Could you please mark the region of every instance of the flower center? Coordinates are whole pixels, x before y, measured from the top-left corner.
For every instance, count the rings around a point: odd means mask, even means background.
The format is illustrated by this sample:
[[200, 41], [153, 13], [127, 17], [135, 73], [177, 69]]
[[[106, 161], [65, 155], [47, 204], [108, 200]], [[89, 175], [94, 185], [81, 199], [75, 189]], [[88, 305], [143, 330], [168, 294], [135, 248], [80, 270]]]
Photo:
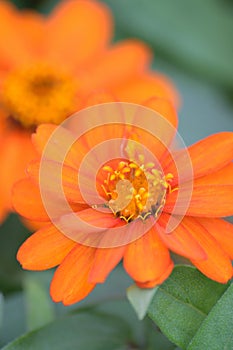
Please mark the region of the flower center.
[[35, 126], [42, 123], [50, 123], [48, 122], [59, 124], [70, 114], [75, 110], [75, 86], [74, 82], [70, 76], [51, 67], [43, 63], [39, 63], [26, 68], [22, 68], [11, 73], [6, 79], [3, 86], [3, 105], [10, 117], [19, 122], [25, 127]]
[[153, 163], [149, 163], [145, 165], [140, 166], [133, 162], [119, 161], [118, 165], [115, 167], [108, 165], [103, 166], [102, 170], [107, 173], [107, 175], [102, 186], [102, 188], [108, 200], [108, 205], [115, 216], [119, 217], [127, 222], [140, 218], [143, 220], [152, 215], [157, 218], [165, 203], [166, 191], [171, 188], [170, 184], [173, 178], [172, 174], [168, 174], [163, 176], [162, 172], [157, 169]]

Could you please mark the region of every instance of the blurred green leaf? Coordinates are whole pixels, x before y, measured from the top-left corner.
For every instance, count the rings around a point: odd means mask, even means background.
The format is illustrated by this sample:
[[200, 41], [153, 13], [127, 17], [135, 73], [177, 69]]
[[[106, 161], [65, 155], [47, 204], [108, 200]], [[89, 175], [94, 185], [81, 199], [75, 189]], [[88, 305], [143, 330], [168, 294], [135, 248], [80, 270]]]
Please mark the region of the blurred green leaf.
[[171, 275], [158, 289], [148, 310], [148, 314], [165, 335], [175, 344], [185, 350], [198, 330], [208, 314], [228, 287], [230, 284], [219, 284], [207, 278], [194, 268], [186, 266], [176, 266]]
[[208, 316], [204, 321], [188, 347], [187, 350], [204, 350], [208, 349], [215, 350], [233, 350], [233, 334], [232, 330], [233, 322], [233, 285], [231, 285], [219, 300], [210, 312]]
[[3, 321], [3, 307], [4, 301], [3, 300], [3, 296], [0, 292], [0, 331], [1, 333], [1, 329]]
[[95, 310], [103, 312], [107, 314], [117, 316], [125, 320], [130, 328], [130, 332], [132, 335], [130, 339], [130, 345], [129, 349], [160, 350], [175, 350], [176, 346], [169, 341], [160, 331], [151, 320], [147, 317], [140, 322], [135, 312], [129, 302], [125, 299], [121, 300], [107, 301], [96, 305]]
[[44, 14], [49, 14], [52, 10], [53, 12], [54, 7], [58, 5], [61, 0], [41, 0], [38, 5], [37, 7], [38, 11], [39, 11]]
[[[47, 298], [47, 302], [52, 304], [53, 309], [54, 308], [56, 317], [60, 317], [75, 310], [85, 310], [90, 309], [99, 305], [106, 305], [108, 300], [123, 299], [125, 296], [125, 290], [132, 282], [132, 281], [123, 270], [122, 266], [120, 265], [111, 273], [106, 283], [97, 286], [93, 292], [86, 298], [82, 301], [69, 307], [65, 306], [60, 303], [53, 303], [50, 297], [49, 290], [49, 285], [54, 272], [53, 270], [43, 271], [38, 272], [34, 271], [33, 272], [23, 271], [22, 272], [23, 285], [24, 289], [23, 293], [15, 293], [5, 298], [4, 307], [4, 320], [2, 334], [0, 338], [0, 347], [6, 344], [27, 331], [27, 321], [28, 311], [33, 312], [40, 308], [41, 302], [36, 305], [32, 305], [28, 310], [27, 302], [33, 303], [34, 296], [30, 296], [30, 301], [26, 296], [25, 291], [25, 287], [27, 287], [27, 280], [29, 279], [35, 281], [35, 284], [40, 286], [43, 291], [43, 298]], [[38, 320], [39, 321], [43, 321], [43, 315], [38, 315]], [[128, 308], [136, 318], [131, 307], [128, 304]], [[35, 315], [34, 323], [37, 321], [37, 316]], [[124, 313], [121, 314], [122, 318], [125, 318]], [[123, 311], [124, 312], [125, 308], [124, 306]], [[51, 311], [46, 310], [50, 313]]]
[[3, 348], [5, 350], [25, 350], [29, 349], [38, 350], [44, 349], [55, 350], [75, 350], [73, 349], [85, 350], [89, 349], [96, 350], [120, 350], [127, 349], [127, 343], [130, 335], [128, 326], [124, 321], [124, 320], [117, 317], [107, 315], [103, 313], [85, 313], [79, 312], [79, 313], [65, 317], [50, 324], [40, 329], [31, 332], [25, 335]]
[[232, 16], [233, 8], [232, 4], [217, 0], [198, 0], [194, 1], [178, 0], [174, 1], [166, 0], [117, 0], [104, 0], [113, 10], [116, 20], [116, 26], [121, 32], [124, 31], [126, 35], [140, 38], [151, 44], [159, 54], [183, 68], [185, 67], [195, 73], [203, 75], [227, 88], [233, 89], [233, 47], [232, 43], [233, 33], [233, 25]]
[[[133, 309], [126, 298], [125, 299], [113, 300], [103, 302], [96, 305], [95, 308], [98, 312], [103, 312], [109, 315], [113, 315], [122, 318], [128, 325], [130, 329], [130, 338], [131, 344], [133, 343], [140, 348], [144, 348], [147, 341], [145, 331], [148, 327], [148, 323], [144, 320], [140, 322]], [[150, 329], [150, 324], [149, 327]]]
[[22, 243], [27, 237], [29, 233], [28, 231], [22, 224], [17, 216], [18, 215], [11, 214], [7, 219], [0, 228], [0, 290], [4, 293], [15, 291], [21, 289], [22, 278], [23, 274], [19, 264], [16, 259], [17, 250]]
[[24, 296], [22, 292], [18, 292], [5, 297], [4, 300], [3, 321], [2, 328], [0, 334], [1, 334], [0, 339], [0, 347], [6, 344], [22, 334], [26, 331], [26, 320], [25, 313]]
[[136, 312], [139, 319], [140, 321], [144, 318], [147, 313], [148, 308], [154, 295], [156, 292], [157, 288], [148, 289], [144, 289], [140, 288], [135, 285], [131, 285], [127, 290], [127, 297]]
[[49, 294], [43, 284], [39, 280], [28, 275], [24, 283], [25, 290], [27, 321], [27, 329], [32, 330], [40, 327], [54, 320], [55, 313], [52, 301]]
[[13, 3], [20, 9], [29, 8], [34, 8], [32, 9], [36, 8], [36, 6], [43, 0], [9, 0]]

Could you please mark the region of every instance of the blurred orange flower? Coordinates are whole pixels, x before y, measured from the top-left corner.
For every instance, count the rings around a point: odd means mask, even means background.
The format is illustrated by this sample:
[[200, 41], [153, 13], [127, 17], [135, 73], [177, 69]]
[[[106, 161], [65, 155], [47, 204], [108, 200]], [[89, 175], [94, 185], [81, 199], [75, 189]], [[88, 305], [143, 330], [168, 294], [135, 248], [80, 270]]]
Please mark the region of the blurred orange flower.
[[[97, 283], [103, 283], [115, 266], [123, 259], [124, 268], [140, 288], [150, 288], [163, 282], [169, 275], [174, 267], [169, 254], [169, 250], [187, 258], [206, 276], [221, 283], [226, 283], [233, 275], [231, 260], [233, 256], [233, 225], [220, 218], [233, 214], [233, 180], [232, 175], [233, 133], [227, 132], [211, 135], [186, 149], [192, 165], [192, 176], [186, 171], [187, 165], [183, 150], [169, 151], [159, 139], [143, 129], [123, 123], [116, 128], [113, 124], [96, 127], [79, 138], [73, 145], [65, 158], [62, 169], [63, 188], [66, 198], [76, 217], [95, 228], [77, 226], [71, 215], [65, 212], [55, 219], [57, 223], [67, 218], [67, 225], [79, 239], [75, 240], [65, 234], [51, 221], [43, 204], [39, 187], [39, 177], [40, 161], [36, 161], [27, 166], [28, 178], [22, 180], [14, 186], [13, 197], [14, 205], [19, 214], [30, 220], [38, 220], [48, 225], [35, 232], [20, 248], [17, 257], [23, 268], [31, 270], [43, 270], [58, 266], [51, 284], [51, 296], [55, 302], [61, 301], [66, 305], [77, 302], [86, 297], [93, 289]], [[105, 164], [100, 162], [94, 185], [89, 178], [93, 172], [93, 164], [98, 161], [98, 152], [93, 155], [85, 167], [84, 179], [85, 195], [93, 185], [103, 200], [103, 204], [98, 205], [91, 193], [95, 206], [84, 200], [80, 185], [77, 180], [81, 164], [86, 154], [108, 139], [122, 139], [120, 149], [124, 149], [128, 157], [114, 158]], [[144, 105], [163, 115], [173, 128], [175, 133], [177, 125], [176, 113], [169, 102], [163, 99], [151, 99]], [[40, 155], [48, 140], [57, 128], [53, 125], [41, 125], [33, 136], [33, 141]], [[57, 167], [62, 166], [51, 157], [46, 160], [46, 169], [50, 175], [52, 199], [53, 204], [59, 209], [60, 200], [53, 190], [55, 181], [53, 176]], [[158, 164], [146, 161], [146, 153], [137, 153], [137, 148], [134, 144], [135, 140], [146, 146], [158, 160]], [[67, 130], [53, 141], [57, 152], [68, 137]], [[171, 218], [178, 224], [167, 234], [167, 225]], [[167, 129], [167, 147], [175, 136]], [[191, 200], [187, 202], [187, 190], [191, 185]], [[111, 229], [118, 229], [118, 235], [111, 236]], [[113, 148], [107, 147], [106, 152], [113, 153]], [[132, 155], [136, 153], [138, 162], [134, 161]], [[127, 203], [128, 193], [132, 195]], [[102, 244], [107, 237], [107, 245]], [[108, 236], [113, 240], [113, 244], [109, 241]], [[133, 185], [133, 190], [129, 187], [129, 183]], [[187, 210], [182, 211], [187, 203]], [[102, 236], [99, 226], [104, 232]]]
[[[0, 220], [11, 209], [10, 202], [10, 189], [15, 181], [23, 176], [25, 165], [34, 155], [30, 140], [30, 134], [37, 125], [50, 122], [58, 124], [73, 112], [85, 106], [99, 102], [104, 101], [105, 95], [112, 96], [116, 100], [139, 102], [154, 95], [166, 97], [176, 102], [177, 96], [172, 84], [164, 77], [156, 73], [149, 71], [148, 67], [151, 57], [149, 49], [141, 42], [130, 40], [111, 45], [110, 41], [112, 34], [112, 17], [107, 7], [103, 4], [94, 0], [68, 0], [60, 3], [48, 17], [29, 11], [19, 11], [9, 3], [5, 1], [0, 1], [0, 30], [2, 34], [0, 38], [0, 115], [1, 119], [0, 128], [1, 149], [0, 156], [1, 163], [0, 210]], [[92, 95], [99, 93], [98, 98]]]

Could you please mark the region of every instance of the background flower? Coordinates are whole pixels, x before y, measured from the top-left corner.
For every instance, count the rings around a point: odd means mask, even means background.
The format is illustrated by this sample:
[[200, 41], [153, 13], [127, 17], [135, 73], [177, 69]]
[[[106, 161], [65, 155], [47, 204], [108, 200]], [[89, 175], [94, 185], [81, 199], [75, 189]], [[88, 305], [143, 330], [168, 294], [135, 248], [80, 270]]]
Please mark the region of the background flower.
[[0, 219], [4, 217], [10, 208], [10, 190], [14, 181], [22, 177], [25, 166], [34, 153], [30, 141], [30, 135], [33, 128], [41, 123], [50, 122], [58, 124], [71, 114], [84, 106], [94, 104], [106, 99], [129, 101], [138, 103], [153, 95], [162, 96], [171, 99], [175, 104], [178, 98], [175, 90], [167, 78], [150, 70], [151, 52], [145, 44], [136, 40], [129, 40], [121, 41], [116, 44], [111, 44], [113, 20], [109, 9], [103, 4], [97, 1], [87, 0], [68, 0], [60, 3], [48, 17], [43, 16], [31, 11], [19, 11], [12, 5], [4, 1], [0, 1], [0, 15], [1, 29], [4, 34], [0, 41], [0, 127], [1, 149], [0, 156], [2, 168], [0, 192], [1, 196], [0, 213]]

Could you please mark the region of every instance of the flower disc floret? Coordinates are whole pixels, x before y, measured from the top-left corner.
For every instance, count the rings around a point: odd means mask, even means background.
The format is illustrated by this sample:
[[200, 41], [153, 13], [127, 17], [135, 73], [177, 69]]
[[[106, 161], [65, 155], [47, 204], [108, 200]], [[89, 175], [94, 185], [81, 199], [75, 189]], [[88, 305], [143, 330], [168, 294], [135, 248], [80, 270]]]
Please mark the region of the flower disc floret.
[[7, 109], [10, 116], [15, 120], [19, 122], [26, 128], [38, 125], [45, 122], [51, 122], [57, 124], [61, 123], [75, 108], [75, 94], [76, 88], [73, 80], [69, 75], [46, 64], [38, 63], [28, 67], [19, 69], [11, 73], [4, 82], [3, 91], [3, 101], [5, 109]]
[[158, 216], [165, 203], [165, 199], [167, 191], [170, 187], [170, 183], [173, 177], [171, 173], [164, 177], [161, 171], [156, 168], [154, 163], [144, 164], [140, 166], [134, 162], [130, 161], [119, 161], [118, 165], [114, 168], [109, 165], [106, 165], [102, 168], [107, 174], [101, 187], [103, 190], [108, 201], [107, 204], [116, 217], [119, 217], [127, 222], [140, 218], [143, 220], [152, 215], [156, 218]]

